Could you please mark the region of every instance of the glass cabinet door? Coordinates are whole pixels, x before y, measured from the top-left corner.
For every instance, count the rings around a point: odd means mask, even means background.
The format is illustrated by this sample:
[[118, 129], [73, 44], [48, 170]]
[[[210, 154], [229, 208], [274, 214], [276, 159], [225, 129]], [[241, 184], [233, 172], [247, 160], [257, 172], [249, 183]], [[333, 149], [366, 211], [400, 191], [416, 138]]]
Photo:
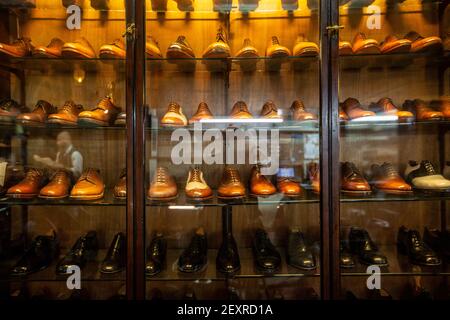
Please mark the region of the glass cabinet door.
[[188, 1], [148, 1], [146, 10], [146, 106], [147, 110], [146, 147], [146, 299], [320, 299], [320, 271], [319, 136], [320, 97], [319, 76], [320, 53], [319, 42], [319, 1], [246, 0], [238, 1]]
[[341, 178], [340, 215], [340, 264], [342, 297], [349, 299], [449, 299], [448, 262], [450, 246], [448, 228], [450, 179], [449, 152], [450, 105], [449, 68], [449, 25], [450, 9], [445, 1], [422, 1], [416, 0], [394, 1], [341, 1], [339, 9], [341, 29], [339, 47], [339, 105]]
[[126, 189], [124, 172], [126, 144], [125, 117], [125, 46], [122, 36], [125, 29], [125, 12], [124, 1], [87, 1], [13, 0], [1, 2], [0, 61], [0, 139], [0, 295], [6, 299], [48, 299], [55, 300], [78, 299], [121, 299], [125, 297], [126, 232]]

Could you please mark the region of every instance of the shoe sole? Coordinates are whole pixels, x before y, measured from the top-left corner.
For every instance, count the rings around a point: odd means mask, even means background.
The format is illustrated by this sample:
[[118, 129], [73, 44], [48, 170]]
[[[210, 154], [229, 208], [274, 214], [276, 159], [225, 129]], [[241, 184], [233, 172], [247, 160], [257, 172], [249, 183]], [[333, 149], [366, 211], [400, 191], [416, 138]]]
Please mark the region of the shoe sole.
[[53, 125], [58, 125], [73, 126], [77, 126], [77, 122], [67, 121], [65, 120], [49, 119], [47, 121], [48, 124]]
[[373, 187], [373, 191], [386, 194], [403, 195], [409, 195], [413, 194], [413, 190], [407, 191], [396, 190], [380, 189]]
[[317, 266], [309, 268], [297, 265], [287, 262], [288, 265], [294, 268], [306, 271], [311, 271], [316, 269], [317, 267]]
[[371, 195], [372, 193], [372, 191], [353, 191], [345, 190], [341, 190], [341, 193], [348, 195], [354, 196], [367, 195]]
[[98, 200], [103, 198], [104, 196], [104, 192], [100, 193], [102, 194], [97, 195], [93, 195], [77, 196], [70, 195], [70, 199], [77, 200]]
[[239, 267], [234, 269], [230, 271], [228, 270], [224, 270], [217, 268], [217, 272], [218, 270], [219, 272], [227, 275], [231, 275], [236, 273], [240, 271], [241, 267], [239, 265]]
[[252, 193], [248, 194], [252, 197], [256, 197], [254, 198], [261, 197], [266, 198], [277, 194], [277, 192], [270, 194], [256, 194]]
[[110, 122], [106, 122], [90, 118], [79, 118], [77, 123], [82, 126], [108, 126]]
[[207, 269], [208, 263], [207, 263], [198, 270], [192, 271], [187, 271], [182, 269], [178, 266], [177, 268], [179, 272], [190, 274], [195, 273], [199, 273], [203, 272]]
[[108, 271], [100, 270], [100, 273], [105, 274], [114, 274], [119, 273], [125, 270], [125, 268], [121, 268], [121, 269], [114, 271]]
[[217, 198], [223, 200], [241, 200], [246, 198], [246, 196], [245, 195], [239, 196], [230, 196], [232, 197], [224, 196], [219, 196], [218, 194]]
[[93, 59], [96, 57], [91, 57], [77, 50], [73, 49], [67, 49], [67, 48], [62, 50], [62, 56], [63, 58], [72, 59]]
[[177, 198], [178, 196], [178, 194], [175, 196], [163, 198], [147, 197], [148, 200], [153, 201], [163, 201], [161, 202], [173, 200]]
[[37, 194], [8, 194], [7, 192], [6, 196], [11, 198], [18, 199], [30, 199], [34, 198], [39, 195]]
[[34, 121], [26, 120], [22, 120], [18, 119], [20, 120], [16, 120], [16, 123], [24, 126], [35, 127], [41, 127], [45, 126], [45, 123], [43, 122]]
[[40, 195], [37, 197], [44, 199], [52, 200], [63, 199], [69, 196], [67, 193], [66, 195], [60, 196], [48, 196]]
[[200, 202], [208, 200], [211, 200], [213, 197], [213, 195], [212, 195], [208, 197], [199, 198], [191, 197], [186, 196], [187, 200], [189, 201]]
[[375, 265], [379, 267], [388, 267], [389, 265], [388, 263], [384, 264], [376, 264], [372, 263], [359, 259], [359, 262], [364, 265]]

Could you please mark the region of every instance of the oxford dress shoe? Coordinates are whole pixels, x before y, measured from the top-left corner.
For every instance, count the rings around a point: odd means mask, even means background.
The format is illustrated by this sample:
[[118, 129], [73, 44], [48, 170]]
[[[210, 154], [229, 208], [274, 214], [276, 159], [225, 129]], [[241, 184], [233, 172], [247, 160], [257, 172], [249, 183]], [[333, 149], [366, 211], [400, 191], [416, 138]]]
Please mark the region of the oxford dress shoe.
[[412, 43], [411, 40], [407, 39], [398, 39], [396, 36], [392, 35], [388, 35], [385, 39], [380, 45], [380, 47], [381, 53], [385, 54], [398, 53], [406, 53], [410, 52]]
[[2, 43], [0, 43], [0, 53], [1, 53], [9, 57], [20, 58], [25, 57], [31, 55], [32, 52], [34, 47], [31, 42], [32, 41], [28, 38], [21, 38], [14, 41], [10, 44]]
[[445, 178], [437, 172], [434, 165], [430, 161], [426, 160], [419, 162], [412, 160], [411, 159], [408, 163], [404, 176], [405, 176], [407, 181], [416, 189], [424, 191], [450, 192], [450, 180]]
[[340, 40], [339, 43], [339, 55], [345, 56], [343, 55], [349, 55], [353, 54], [353, 49], [352, 44], [348, 41], [344, 41]]
[[404, 226], [400, 226], [397, 237], [397, 246], [399, 253], [407, 255], [412, 263], [425, 266], [436, 266], [441, 264], [441, 260], [437, 255], [422, 239], [419, 232], [416, 230], [412, 230], [408, 229]]
[[147, 38], [146, 45], [146, 54], [147, 58], [152, 59], [160, 59], [163, 57], [158, 43], [152, 36], [148, 36]]
[[105, 126], [113, 125], [115, 120], [121, 109], [115, 105], [111, 97], [105, 97], [99, 101], [96, 107], [89, 111], [82, 111], [78, 116], [78, 124], [84, 125]]
[[292, 104], [290, 108], [290, 109], [292, 113], [292, 120], [297, 121], [310, 121], [317, 120], [317, 115], [310, 112], [307, 112], [304, 104], [303, 101], [299, 100], [295, 100]]
[[33, 57], [40, 58], [60, 58], [62, 54], [62, 48], [64, 44], [64, 41], [60, 39], [55, 37], [50, 42], [47, 46], [35, 46], [32, 52]]
[[383, 255], [379, 253], [378, 248], [375, 243], [371, 240], [369, 233], [365, 229], [354, 227], [352, 227], [349, 234], [349, 243], [351, 251], [358, 256], [361, 263], [368, 265], [372, 265], [387, 266], [388, 264], [387, 258]]
[[97, 233], [94, 231], [89, 231], [87, 234], [79, 238], [75, 243], [71, 249], [58, 263], [56, 267], [56, 273], [60, 275], [67, 274], [68, 268], [75, 265], [82, 269], [88, 261], [94, 261], [97, 255], [98, 249], [98, 244]]
[[[7, 164], [5, 172], [3, 178], [3, 183], [0, 187], [0, 197], [3, 197], [7, 192], [9, 188], [19, 183], [24, 177], [24, 171], [22, 166], [18, 165], [11, 164]], [[0, 234], [2, 233], [0, 227]], [[1, 246], [1, 239], [0, 241], [0, 248]]]
[[261, 118], [272, 119], [282, 119], [281, 113], [280, 115], [277, 107], [273, 101], [268, 101], [266, 102], [265, 102], [262, 108], [260, 115]]
[[185, 193], [188, 198], [192, 200], [202, 201], [204, 200], [211, 199], [213, 194], [212, 189], [209, 187], [204, 178], [203, 173], [199, 168], [194, 168], [189, 171], [188, 176], [186, 183], [185, 189]]
[[406, 100], [403, 105], [402, 108], [413, 113], [417, 121], [442, 120], [444, 116], [443, 113], [430, 107], [424, 100], [416, 99], [412, 101], [410, 100]]
[[11, 187], [7, 191], [7, 196], [13, 198], [21, 198], [25, 199], [32, 198], [38, 195], [40, 189], [45, 182], [46, 178], [44, 174], [44, 171], [39, 169], [31, 168], [26, 173], [24, 178], [17, 184]]
[[316, 268], [316, 261], [315, 257], [313, 253], [307, 246], [303, 234], [299, 229], [295, 228], [289, 231], [288, 241], [287, 252], [286, 260], [289, 265], [296, 268], [304, 270], [312, 270]]
[[448, 261], [450, 261], [450, 232], [447, 230], [442, 231], [437, 229], [432, 229], [425, 227], [424, 229], [423, 238], [424, 242], [428, 245], [434, 250], [439, 253]]
[[432, 52], [441, 50], [443, 45], [441, 37], [435, 36], [423, 37], [415, 31], [411, 31], [405, 35], [404, 39], [410, 40], [412, 42], [411, 47], [411, 52], [417, 53], [428, 52]]
[[220, 184], [218, 188], [218, 197], [224, 199], [239, 199], [245, 197], [246, 191], [244, 184], [242, 182], [239, 172], [236, 168], [230, 166], [226, 166], [223, 173]]
[[432, 107], [436, 110], [442, 113], [444, 119], [449, 120], [450, 120], [450, 96], [444, 96], [437, 100], [433, 101], [431, 104]]
[[208, 106], [205, 102], [201, 102], [198, 106], [196, 113], [189, 119], [189, 124], [192, 124], [196, 122], [200, 122], [202, 120], [209, 119], [213, 119], [214, 117]]
[[62, 169], [56, 171], [50, 179], [50, 182], [40, 190], [39, 195], [40, 198], [51, 199], [61, 199], [66, 197], [69, 195], [69, 191], [72, 183], [72, 175], [69, 171]]
[[368, 39], [364, 33], [360, 32], [355, 35], [353, 42], [353, 52], [356, 54], [378, 54], [380, 53], [380, 49], [378, 41], [374, 39]]
[[302, 57], [307, 56], [309, 57], [314, 56], [312, 57], [320, 55], [319, 54], [319, 48], [317, 44], [311, 41], [307, 40], [304, 34], [301, 34], [297, 37], [295, 45], [293, 49], [293, 56], [300, 56]]
[[307, 168], [308, 172], [308, 175], [313, 193], [319, 194], [320, 192], [320, 171], [319, 164], [315, 162], [310, 162], [312, 163], [309, 163]]
[[242, 101], [239, 101], [235, 103], [231, 111], [230, 116], [233, 119], [249, 119], [253, 118], [252, 114], [250, 112], [246, 103]]
[[371, 111], [367, 110], [363, 108], [358, 100], [354, 98], [348, 98], [342, 104], [344, 112], [346, 113], [351, 120], [364, 117], [373, 116], [375, 115], [375, 113]]
[[260, 168], [261, 167], [257, 165], [252, 168], [252, 170], [250, 176], [250, 182], [249, 180], [250, 187], [250, 191], [251, 195], [256, 196], [268, 196], [273, 194], [276, 193], [276, 188], [268, 178], [261, 174]]
[[79, 114], [84, 111], [83, 105], [78, 105], [71, 101], [66, 101], [62, 107], [58, 109], [56, 113], [50, 114], [47, 119], [47, 122], [51, 124], [67, 125], [72, 126], [77, 125], [78, 117]]
[[187, 41], [185, 36], [179, 36], [175, 42], [171, 43], [167, 50], [166, 57], [169, 59], [190, 59], [195, 58], [195, 54], [192, 48], [188, 42]]
[[371, 193], [371, 189], [369, 184], [364, 177], [356, 167], [354, 163], [348, 162], [344, 162], [346, 163], [341, 163], [341, 192], [352, 195], [363, 195]]
[[224, 236], [223, 241], [219, 249], [218, 254], [216, 260], [216, 267], [218, 271], [227, 274], [232, 274], [238, 272], [240, 269], [240, 259], [236, 242], [232, 234], [227, 232]]
[[164, 266], [166, 259], [167, 246], [167, 242], [161, 233], [157, 233], [153, 239], [152, 239], [150, 244], [147, 249], [146, 259], [145, 272], [147, 276], [153, 276], [161, 272]]
[[122, 39], [117, 39], [112, 42], [113, 43], [102, 45], [99, 50], [99, 54], [100, 58], [105, 59], [125, 59], [126, 57], [126, 49], [125, 44]]
[[48, 102], [43, 100], [39, 100], [36, 104], [32, 112], [28, 113], [23, 113], [19, 114], [16, 118], [16, 122], [26, 126], [39, 126], [44, 125], [49, 115], [56, 112], [56, 108]]
[[269, 238], [267, 233], [262, 229], [257, 229], [253, 241], [253, 251], [256, 268], [259, 272], [266, 273], [270, 274], [276, 272], [280, 268], [281, 262], [281, 257], [275, 246], [272, 243]]
[[120, 272], [125, 269], [126, 255], [126, 236], [120, 232], [114, 236], [113, 240], [111, 243], [106, 256], [103, 261], [100, 268], [100, 272], [107, 274], [116, 273]]
[[341, 240], [340, 243], [340, 267], [343, 268], [352, 268], [355, 266], [355, 262], [352, 254], [351, 254], [346, 241]]
[[86, 38], [82, 37], [72, 42], [66, 42], [62, 47], [61, 53], [64, 58], [78, 59], [82, 59], [86, 58], [88, 59], [92, 59], [96, 58], [96, 54], [93, 48]]
[[208, 46], [203, 53], [203, 58], [208, 58], [225, 59], [229, 57], [230, 57], [230, 48], [226, 40], [226, 38], [224, 34], [222, 29], [220, 28], [217, 33], [216, 37], [216, 41]]
[[399, 174], [396, 168], [390, 163], [385, 162], [381, 165], [372, 164], [372, 170], [373, 174], [371, 179], [374, 186], [377, 190], [387, 193], [394, 194], [407, 194], [412, 192], [412, 188]]
[[198, 228], [193, 236], [189, 245], [183, 252], [179, 258], [178, 263], [178, 269], [180, 272], [191, 273], [200, 272], [205, 270], [207, 265], [207, 238], [205, 232], [203, 228]]
[[126, 173], [126, 169], [123, 169], [120, 175], [119, 180], [114, 187], [114, 197], [120, 199], [126, 199], [127, 195], [127, 184]]
[[166, 201], [175, 199], [178, 195], [178, 191], [176, 182], [174, 178], [170, 174], [167, 168], [163, 167], [158, 167], [154, 175], [149, 188], [147, 196], [149, 200], [160, 201]]
[[42, 270], [46, 268], [52, 263], [53, 259], [57, 256], [59, 249], [59, 242], [55, 232], [54, 233], [53, 229], [50, 235], [40, 235], [35, 238], [23, 255], [11, 270], [11, 274], [14, 276], [23, 276]]
[[397, 116], [399, 121], [402, 122], [410, 122], [414, 120], [414, 114], [411, 112], [406, 110], [402, 110], [398, 109], [390, 98], [382, 98], [376, 103], [371, 104], [369, 108], [372, 111], [378, 115], [392, 115]]
[[105, 186], [103, 181], [100, 175], [99, 169], [89, 168], [84, 170], [80, 177], [73, 187], [70, 193], [70, 198], [77, 200], [94, 200], [101, 199], [104, 195], [104, 190]]
[[280, 45], [278, 38], [276, 36], [272, 36], [271, 40], [271, 44], [269, 46], [266, 51], [266, 56], [272, 58], [284, 58], [290, 56], [291, 54], [290, 50], [287, 47]]
[[277, 188], [279, 192], [288, 197], [297, 197], [301, 195], [302, 191], [301, 187], [298, 181], [296, 181], [294, 177], [277, 175]]
[[259, 56], [258, 50], [252, 44], [251, 40], [247, 38], [245, 39], [244, 40], [243, 47], [236, 53], [236, 57], [237, 59], [236, 63], [239, 64], [244, 71], [252, 71], [256, 69], [257, 59]]
[[188, 120], [183, 112], [182, 108], [179, 104], [175, 102], [170, 102], [172, 103], [169, 103], [167, 111], [162, 118], [160, 122], [161, 126], [174, 127], [186, 126], [188, 124]]
[[4, 99], [0, 101], [0, 122], [3, 123], [13, 123], [18, 115], [22, 113], [26, 113], [30, 111], [25, 107], [20, 105], [19, 103], [14, 100], [10, 99]]

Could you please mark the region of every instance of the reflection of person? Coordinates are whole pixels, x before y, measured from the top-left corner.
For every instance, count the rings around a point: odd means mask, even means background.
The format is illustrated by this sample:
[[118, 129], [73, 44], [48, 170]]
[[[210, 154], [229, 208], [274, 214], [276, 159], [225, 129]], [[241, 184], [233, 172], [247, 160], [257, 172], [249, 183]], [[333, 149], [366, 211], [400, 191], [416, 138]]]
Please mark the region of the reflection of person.
[[77, 178], [81, 175], [83, 168], [83, 158], [80, 152], [75, 149], [73, 145], [70, 133], [66, 131], [62, 131], [57, 135], [56, 142], [57, 147], [58, 151], [56, 155], [56, 159], [53, 160], [49, 157], [41, 157], [37, 155], [33, 156], [34, 160], [52, 169], [65, 169], [72, 172], [75, 178]]

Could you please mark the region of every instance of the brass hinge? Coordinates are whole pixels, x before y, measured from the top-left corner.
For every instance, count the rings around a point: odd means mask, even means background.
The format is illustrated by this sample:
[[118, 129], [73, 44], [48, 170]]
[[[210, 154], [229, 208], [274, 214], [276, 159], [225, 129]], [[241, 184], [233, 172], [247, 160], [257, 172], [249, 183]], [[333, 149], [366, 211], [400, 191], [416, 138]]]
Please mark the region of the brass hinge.
[[327, 30], [329, 35], [336, 34], [339, 30], [344, 28], [344, 26], [342, 25], [335, 25], [331, 26], [327, 26], [326, 29]]
[[133, 23], [132, 23], [127, 26], [125, 33], [123, 33], [122, 37], [126, 37], [128, 41], [129, 40], [134, 40], [135, 38], [136, 29], [136, 25]]

